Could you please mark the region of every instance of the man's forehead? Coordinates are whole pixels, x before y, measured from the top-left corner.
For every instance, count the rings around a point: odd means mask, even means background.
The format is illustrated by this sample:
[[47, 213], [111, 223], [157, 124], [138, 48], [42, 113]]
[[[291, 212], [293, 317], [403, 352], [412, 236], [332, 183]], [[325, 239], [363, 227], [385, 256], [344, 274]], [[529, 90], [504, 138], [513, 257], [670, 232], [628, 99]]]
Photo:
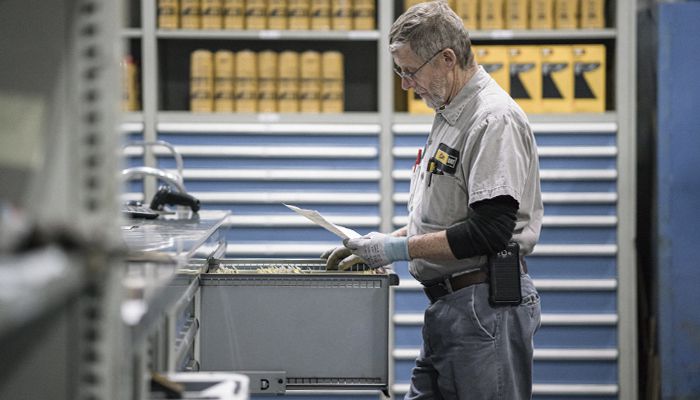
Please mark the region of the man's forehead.
[[399, 45], [393, 48], [391, 54], [395, 61], [399, 64], [405, 65], [410, 63], [419, 61], [419, 58], [408, 43]]

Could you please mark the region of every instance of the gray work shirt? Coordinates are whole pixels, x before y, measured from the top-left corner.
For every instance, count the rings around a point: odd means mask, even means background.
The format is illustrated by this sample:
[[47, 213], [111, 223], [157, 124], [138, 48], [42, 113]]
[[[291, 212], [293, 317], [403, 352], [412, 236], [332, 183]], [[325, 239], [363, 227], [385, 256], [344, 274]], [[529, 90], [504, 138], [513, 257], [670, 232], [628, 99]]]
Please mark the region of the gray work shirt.
[[[473, 202], [508, 194], [520, 203], [513, 240], [519, 243], [521, 255], [531, 254], [539, 237], [543, 215], [537, 149], [533, 132], [524, 112], [480, 65], [477, 71], [449, 105], [437, 111], [420, 164], [412, 173], [408, 209], [409, 213], [408, 236], [440, 231], [465, 221], [473, 211], [469, 207]], [[409, 263], [410, 273], [421, 282], [429, 282], [480, 267], [487, 262], [485, 255], [459, 260], [433, 262], [416, 258]], [[441, 174], [427, 173], [431, 158], [440, 166]]]

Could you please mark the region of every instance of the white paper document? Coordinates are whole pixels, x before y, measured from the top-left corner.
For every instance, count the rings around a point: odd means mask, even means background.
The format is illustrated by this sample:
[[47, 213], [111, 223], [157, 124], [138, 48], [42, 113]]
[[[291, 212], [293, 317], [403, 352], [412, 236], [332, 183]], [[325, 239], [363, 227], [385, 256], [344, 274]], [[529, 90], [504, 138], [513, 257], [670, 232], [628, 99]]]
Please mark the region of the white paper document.
[[363, 236], [353, 230], [330, 222], [317, 211], [313, 210], [302, 209], [298, 207], [281, 203], [298, 214], [308, 219], [317, 225], [322, 227], [332, 233], [343, 239], [350, 238], [355, 238]]

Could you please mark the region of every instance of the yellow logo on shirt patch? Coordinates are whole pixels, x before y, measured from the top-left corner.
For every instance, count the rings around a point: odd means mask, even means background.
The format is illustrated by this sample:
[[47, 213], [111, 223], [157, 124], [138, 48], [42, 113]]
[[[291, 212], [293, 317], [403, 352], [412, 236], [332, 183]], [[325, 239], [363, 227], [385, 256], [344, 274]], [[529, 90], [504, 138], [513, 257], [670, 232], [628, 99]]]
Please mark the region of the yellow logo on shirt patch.
[[459, 151], [453, 149], [442, 143], [440, 143], [435, 153], [434, 158], [438, 165], [438, 170], [444, 173], [447, 173], [452, 175], [455, 173], [456, 169], [459, 159]]

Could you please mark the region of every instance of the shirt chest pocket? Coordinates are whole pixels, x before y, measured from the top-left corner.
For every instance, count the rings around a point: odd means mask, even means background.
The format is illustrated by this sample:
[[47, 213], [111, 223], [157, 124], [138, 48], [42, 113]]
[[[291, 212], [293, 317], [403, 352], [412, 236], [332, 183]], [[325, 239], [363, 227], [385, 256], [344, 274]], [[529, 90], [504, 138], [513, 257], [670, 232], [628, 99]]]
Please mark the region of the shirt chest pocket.
[[432, 177], [426, 176], [430, 184], [426, 187], [422, 207], [422, 213], [421, 217], [423, 222], [443, 228], [446, 228], [458, 222], [466, 220], [467, 214], [467, 198], [465, 188], [458, 178], [447, 174], [439, 175], [433, 173]]

